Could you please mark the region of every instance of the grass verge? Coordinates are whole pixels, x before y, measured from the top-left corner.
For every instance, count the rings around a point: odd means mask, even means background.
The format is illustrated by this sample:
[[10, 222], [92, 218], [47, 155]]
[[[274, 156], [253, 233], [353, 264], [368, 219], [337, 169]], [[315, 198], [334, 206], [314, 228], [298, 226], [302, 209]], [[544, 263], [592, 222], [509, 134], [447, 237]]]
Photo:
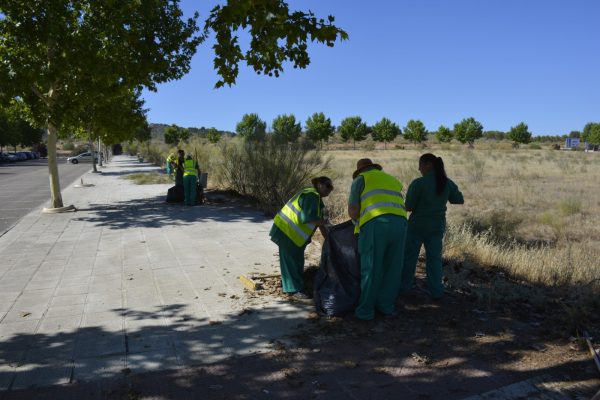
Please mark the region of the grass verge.
[[168, 184], [173, 183], [173, 179], [167, 175], [163, 173], [153, 172], [148, 173], [137, 173], [129, 174], [123, 177], [123, 179], [127, 179], [133, 181], [133, 183], [140, 185], [159, 184]]

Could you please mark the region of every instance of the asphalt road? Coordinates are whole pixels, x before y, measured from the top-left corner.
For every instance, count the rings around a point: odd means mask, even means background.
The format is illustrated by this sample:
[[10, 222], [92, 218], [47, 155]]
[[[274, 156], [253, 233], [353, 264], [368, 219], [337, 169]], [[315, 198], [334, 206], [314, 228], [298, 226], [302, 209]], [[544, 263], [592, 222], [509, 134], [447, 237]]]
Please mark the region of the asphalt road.
[[[0, 163], [0, 237], [24, 216], [34, 209], [50, 200], [48, 168], [46, 159], [38, 159], [12, 163]], [[67, 164], [65, 159], [59, 159], [59, 170], [60, 184], [63, 189], [91, 169], [91, 163]]]

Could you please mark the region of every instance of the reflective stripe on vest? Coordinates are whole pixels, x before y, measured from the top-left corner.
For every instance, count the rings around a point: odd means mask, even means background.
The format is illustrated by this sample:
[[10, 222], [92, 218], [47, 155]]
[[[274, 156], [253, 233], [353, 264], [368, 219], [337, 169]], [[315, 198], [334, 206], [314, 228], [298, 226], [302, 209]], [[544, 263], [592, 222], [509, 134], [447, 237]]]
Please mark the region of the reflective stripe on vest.
[[366, 223], [378, 216], [386, 214], [398, 215], [406, 218], [407, 214], [405, 209], [404, 200], [401, 192], [402, 186], [398, 179], [384, 172], [377, 170], [371, 170], [359, 174], [363, 177], [365, 186], [361, 194], [359, 221], [355, 228], [355, 233], [358, 233], [361, 227]]
[[185, 160], [184, 165], [184, 176], [197, 176], [196, 162], [193, 160]]
[[301, 196], [312, 192], [318, 196], [319, 207], [317, 211], [319, 217], [321, 217], [320, 202], [320, 194], [313, 188], [306, 188], [292, 197], [274, 218], [274, 223], [287, 237], [291, 239], [293, 243], [299, 247], [301, 247], [309, 241], [316, 228], [315, 224], [306, 224], [301, 222], [301, 214], [299, 201]]

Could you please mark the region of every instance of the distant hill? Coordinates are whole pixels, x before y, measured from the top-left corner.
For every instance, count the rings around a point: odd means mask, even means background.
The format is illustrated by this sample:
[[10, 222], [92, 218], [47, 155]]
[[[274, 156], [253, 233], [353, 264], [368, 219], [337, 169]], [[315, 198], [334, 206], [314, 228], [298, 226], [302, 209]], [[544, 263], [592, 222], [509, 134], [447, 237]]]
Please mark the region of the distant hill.
[[[172, 125], [157, 123], [150, 123], [151, 135], [153, 139], [164, 140], [164, 133], [165, 129]], [[196, 127], [186, 127], [190, 132], [191, 136], [205, 137], [207, 132], [209, 128], [203, 127], [198, 128]], [[222, 135], [230, 135], [232, 136], [236, 134], [234, 132], [218, 130]]]

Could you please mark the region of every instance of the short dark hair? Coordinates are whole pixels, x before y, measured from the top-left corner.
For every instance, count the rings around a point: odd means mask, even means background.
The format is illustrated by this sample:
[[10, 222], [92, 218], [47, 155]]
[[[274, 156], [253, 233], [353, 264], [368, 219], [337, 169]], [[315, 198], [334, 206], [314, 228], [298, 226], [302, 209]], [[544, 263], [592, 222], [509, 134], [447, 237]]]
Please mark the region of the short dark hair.
[[319, 183], [324, 184], [333, 182], [332, 181], [329, 177], [325, 176], [319, 176], [321, 177], [316, 177], [311, 180], [312, 185], [316, 188]]

